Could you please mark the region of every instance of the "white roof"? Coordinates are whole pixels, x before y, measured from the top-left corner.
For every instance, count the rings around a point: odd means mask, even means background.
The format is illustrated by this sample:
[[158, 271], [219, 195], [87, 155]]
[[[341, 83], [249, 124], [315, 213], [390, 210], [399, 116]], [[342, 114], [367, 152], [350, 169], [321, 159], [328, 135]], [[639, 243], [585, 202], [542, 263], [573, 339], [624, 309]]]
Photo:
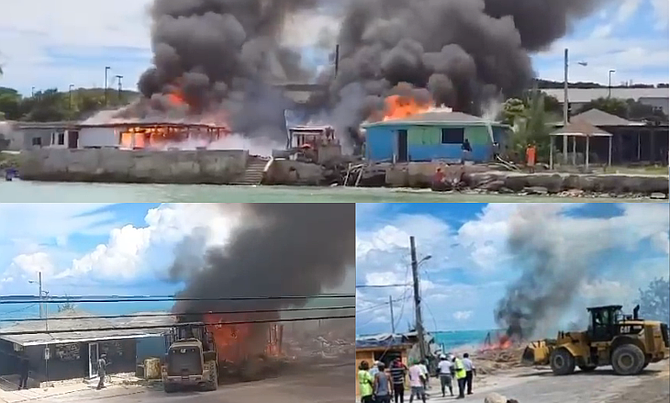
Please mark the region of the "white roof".
[[[636, 102], [643, 98], [669, 99], [669, 88], [611, 88], [611, 98], [628, 99], [634, 99]], [[599, 98], [605, 98], [609, 96], [609, 88], [603, 88], [584, 89], [576, 88], [570, 88], [568, 93], [569, 101], [575, 103], [586, 103]], [[561, 104], [564, 100], [564, 90], [562, 89], [539, 89], [543, 92], [558, 99]]]

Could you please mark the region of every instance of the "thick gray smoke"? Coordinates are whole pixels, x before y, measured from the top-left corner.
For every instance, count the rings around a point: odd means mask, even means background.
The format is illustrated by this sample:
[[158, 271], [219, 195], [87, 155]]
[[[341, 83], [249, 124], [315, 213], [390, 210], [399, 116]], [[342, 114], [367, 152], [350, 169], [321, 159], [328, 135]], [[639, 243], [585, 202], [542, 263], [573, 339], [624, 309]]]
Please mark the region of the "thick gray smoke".
[[[359, 123], [384, 107], [383, 97], [400, 92], [417, 91], [418, 96], [430, 95], [435, 102], [464, 112], [479, 113], [482, 104], [502, 93], [507, 96], [515, 95], [528, 86], [533, 75], [529, 53], [545, 48], [568, 31], [573, 21], [590, 13], [599, 5], [609, 0], [348, 0], [334, 4], [317, 0], [155, 0], [151, 10], [154, 65], [143, 74], [138, 86], [144, 97], [143, 101], [126, 110], [126, 115], [146, 117], [157, 112], [163, 116], [193, 116], [225, 110], [225, 119], [233, 130], [251, 137], [264, 136], [279, 140], [285, 136], [283, 110], [296, 106], [278, 91], [270, 88], [276, 81], [303, 82], [314, 76], [315, 72], [305, 70], [298, 53], [282, 45], [281, 36], [289, 18], [303, 18], [325, 11], [340, 23], [337, 39], [321, 37], [324, 32], [303, 32], [319, 39], [318, 43], [340, 43], [339, 70], [327, 69], [318, 80], [330, 89], [327, 93], [312, 98], [310, 105], [339, 128], [358, 127]], [[170, 94], [179, 94], [187, 105], [177, 106]]]
[[[293, 104], [271, 88], [271, 84], [304, 81], [311, 75], [302, 68], [299, 54], [283, 46], [279, 42], [285, 20], [296, 13], [314, 7], [317, 0], [155, 0], [151, 8], [152, 30], [153, 66], [141, 76], [138, 86], [145, 99], [126, 111], [126, 115], [148, 117], [152, 114], [183, 118], [225, 111], [225, 116], [219, 116], [237, 132], [242, 132], [250, 137], [286, 138], [283, 129], [283, 110]], [[185, 105], [175, 105], [175, 98], [168, 94], [176, 94], [185, 101]]]
[[521, 277], [509, 287], [505, 296], [498, 304], [495, 314], [495, 319], [500, 326], [507, 329], [508, 336], [519, 339], [534, 336], [553, 328], [579, 295], [582, 284], [599, 268], [596, 258], [603, 252], [616, 245], [617, 235], [612, 233], [613, 227], [606, 221], [595, 221], [590, 229], [588, 226], [578, 226], [572, 221], [558, 213], [561, 207], [548, 205], [520, 206], [511, 219], [509, 227], [508, 249], [512, 254], [514, 261], [522, 270]]
[[[241, 209], [245, 224], [231, 235], [231, 241], [224, 247], [207, 250], [203, 257], [192, 251], [199, 251], [207, 235], [200, 230], [196, 231], [175, 249], [176, 259], [170, 273], [173, 279], [186, 281], [186, 287], [178, 296], [188, 298], [209, 298], [303, 296], [315, 295], [340, 286], [347, 276], [347, 270], [355, 268], [355, 206], [350, 204], [248, 204], [240, 206], [221, 205], [221, 209]], [[172, 311], [180, 315], [193, 315], [201, 317], [203, 313], [261, 309], [268, 310], [305, 305], [306, 300], [261, 300], [246, 301], [179, 301]], [[276, 314], [253, 315], [252, 319], [276, 318]], [[354, 294], [353, 286], [347, 293]]]
[[351, 125], [368, 117], [370, 110], [380, 106], [380, 99], [392, 93], [399, 83], [408, 83], [415, 87], [428, 90], [437, 104], [451, 107], [458, 111], [479, 113], [483, 103], [502, 93], [508, 97], [517, 94], [529, 86], [534, 74], [529, 53], [547, 47], [567, 32], [573, 21], [586, 15], [605, 0], [352, 0], [343, 22], [338, 40], [341, 56], [338, 75], [334, 79], [332, 71], [321, 79], [330, 84], [331, 103], [350, 105], [356, 103], [350, 95], [364, 93], [367, 97], [358, 115], [352, 118]]

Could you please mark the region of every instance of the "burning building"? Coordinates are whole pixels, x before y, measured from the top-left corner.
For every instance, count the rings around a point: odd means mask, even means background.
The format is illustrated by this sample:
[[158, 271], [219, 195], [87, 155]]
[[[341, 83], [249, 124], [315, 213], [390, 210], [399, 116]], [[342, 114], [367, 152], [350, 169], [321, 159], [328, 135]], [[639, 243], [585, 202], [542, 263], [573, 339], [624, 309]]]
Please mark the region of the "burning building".
[[214, 125], [158, 122], [154, 123], [141, 123], [125, 122], [123, 123], [111, 123], [95, 125], [89, 124], [82, 124], [79, 128], [78, 148], [109, 148], [132, 149], [163, 149], [179, 145], [188, 145], [192, 148], [201, 147], [207, 147], [213, 143], [223, 139], [231, 133], [228, 128]]
[[420, 108], [412, 99], [407, 102], [399, 105], [398, 109], [389, 109], [390, 113], [380, 121], [364, 125], [366, 141], [366, 156], [369, 161], [382, 161], [409, 162], [443, 160], [453, 163], [461, 163], [463, 157], [462, 146], [467, 139], [472, 149], [470, 159], [475, 162], [486, 162], [491, 161], [500, 148], [504, 148], [509, 131], [507, 126], [492, 122], [467, 114], [453, 111], [447, 108], [441, 109]]

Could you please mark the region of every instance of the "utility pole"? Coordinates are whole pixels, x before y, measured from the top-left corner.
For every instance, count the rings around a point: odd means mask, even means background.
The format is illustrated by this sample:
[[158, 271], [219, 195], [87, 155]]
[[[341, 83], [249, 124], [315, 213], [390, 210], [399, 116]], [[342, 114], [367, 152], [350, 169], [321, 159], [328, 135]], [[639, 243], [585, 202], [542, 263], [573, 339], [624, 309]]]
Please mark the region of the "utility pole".
[[41, 320], [43, 317], [43, 313], [42, 294], [43, 294], [42, 289], [42, 275], [41, 270], [38, 274], [39, 297], [39, 315]]
[[111, 68], [112, 67], [106, 66], [105, 68], [105, 72], [104, 91], [104, 103], [106, 107], [108, 104], [108, 73]]
[[[564, 93], [563, 116], [563, 120], [564, 128], [568, 126], [569, 120], [569, 77], [569, 52], [568, 48], [565, 48], [564, 55]], [[563, 138], [563, 161], [565, 165], [567, 165], [568, 159], [568, 136], [564, 135]]]
[[338, 44], [336, 45], [335, 54], [335, 61], [334, 59], [335, 65], [335, 76], [337, 76], [339, 71], [340, 53], [340, 45]]
[[426, 358], [426, 349], [424, 332], [421, 311], [421, 303], [418, 270], [418, 265], [416, 254], [415, 240], [414, 236], [410, 236], [410, 241], [411, 263], [413, 279], [415, 310], [415, 315], [417, 336], [419, 340], [419, 347], [422, 361]]
[[394, 319], [393, 302], [392, 297], [393, 296], [389, 295], [389, 301], [391, 320], [392, 334], [395, 334], [395, 327]]

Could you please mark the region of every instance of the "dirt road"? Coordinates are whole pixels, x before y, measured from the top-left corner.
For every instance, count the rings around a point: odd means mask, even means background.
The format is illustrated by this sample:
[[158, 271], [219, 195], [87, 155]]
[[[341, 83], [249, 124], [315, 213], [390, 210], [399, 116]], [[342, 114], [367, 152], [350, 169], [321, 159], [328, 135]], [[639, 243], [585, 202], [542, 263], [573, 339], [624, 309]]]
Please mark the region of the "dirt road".
[[[657, 403], [670, 401], [668, 361], [656, 364], [651, 364], [643, 374], [638, 376], [624, 377], [615, 375], [611, 369], [605, 368], [588, 374], [579, 372], [569, 376], [554, 376], [549, 369], [545, 370], [523, 369], [514, 370], [504, 374], [488, 376], [475, 384], [475, 394], [467, 397], [465, 401], [473, 401], [482, 402], [487, 394], [494, 392], [511, 399], [515, 399], [522, 403], [533, 403], [537, 402], [548, 403]], [[438, 391], [439, 385], [435, 379], [433, 385], [431, 402], [440, 402], [453, 399], [442, 399]]]
[[148, 389], [144, 387], [120, 388], [111, 388], [100, 391], [93, 390], [38, 401], [48, 403], [82, 403], [94, 401], [109, 403], [160, 403], [164, 402], [187, 403], [193, 402], [202, 403], [234, 403], [271, 401], [275, 403], [297, 403], [306, 402], [329, 403], [352, 403], [354, 399], [355, 388], [354, 381], [351, 371], [351, 362], [331, 364], [308, 368], [303, 373], [296, 373], [262, 381], [220, 386], [216, 392], [199, 392], [195, 391], [178, 393], [168, 395], [159, 388], [153, 389]]

